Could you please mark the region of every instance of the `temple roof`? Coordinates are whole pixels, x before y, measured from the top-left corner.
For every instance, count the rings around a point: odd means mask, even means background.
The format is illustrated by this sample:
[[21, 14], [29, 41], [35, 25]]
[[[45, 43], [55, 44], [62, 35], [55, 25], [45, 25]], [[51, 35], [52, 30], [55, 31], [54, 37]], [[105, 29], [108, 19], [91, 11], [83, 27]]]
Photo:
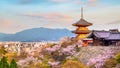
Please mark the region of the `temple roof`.
[[91, 37], [94, 36], [98, 38], [101, 38], [105, 40], [120, 40], [120, 32], [116, 32], [106, 31], [92, 31], [92, 33], [87, 37]]
[[108, 40], [114, 40], [112, 39], [120, 40], [120, 33], [113, 33], [109, 35], [110, 36], [104, 39]]
[[93, 31], [93, 33], [96, 37], [101, 38], [105, 38], [109, 37], [110, 33], [111, 32], [105, 31]]

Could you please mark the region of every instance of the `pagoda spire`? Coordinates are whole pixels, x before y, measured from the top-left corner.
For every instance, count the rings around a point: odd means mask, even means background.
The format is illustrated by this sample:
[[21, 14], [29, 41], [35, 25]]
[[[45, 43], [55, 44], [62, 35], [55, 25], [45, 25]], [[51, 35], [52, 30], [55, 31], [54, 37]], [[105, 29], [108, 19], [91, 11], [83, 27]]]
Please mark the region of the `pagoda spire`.
[[83, 7], [81, 7], [81, 19], [83, 19]]

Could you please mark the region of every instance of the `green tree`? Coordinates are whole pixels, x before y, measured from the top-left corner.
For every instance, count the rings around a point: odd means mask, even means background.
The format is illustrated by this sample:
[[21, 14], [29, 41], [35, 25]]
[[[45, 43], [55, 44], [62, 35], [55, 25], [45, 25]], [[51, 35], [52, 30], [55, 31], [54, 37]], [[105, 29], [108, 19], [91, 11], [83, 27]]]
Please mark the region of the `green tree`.
[[10, 64], [10, 68], [18, 68], [17, 64], [13, 58]]
[[3, 57], [0, 62], [0, 68], [9, 68], [9, 64], [7, 62], [7, 58], [3, 56]]

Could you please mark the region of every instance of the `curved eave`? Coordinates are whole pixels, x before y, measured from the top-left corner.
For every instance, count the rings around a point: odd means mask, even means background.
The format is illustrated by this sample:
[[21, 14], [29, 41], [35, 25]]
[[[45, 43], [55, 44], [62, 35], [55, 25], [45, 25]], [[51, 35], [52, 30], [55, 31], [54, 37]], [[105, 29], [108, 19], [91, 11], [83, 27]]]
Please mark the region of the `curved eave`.
[[73, 26], [82, 27], [91, 26], [93, 24], [80, 24], [74, 23], [76, 24], [72, 24]]
[[91, 26], [93, 24], [88, 22], [82, 18], [77, 22], [72, 25], [75, 26], [79, 26], [77, 27], [82, 26]]

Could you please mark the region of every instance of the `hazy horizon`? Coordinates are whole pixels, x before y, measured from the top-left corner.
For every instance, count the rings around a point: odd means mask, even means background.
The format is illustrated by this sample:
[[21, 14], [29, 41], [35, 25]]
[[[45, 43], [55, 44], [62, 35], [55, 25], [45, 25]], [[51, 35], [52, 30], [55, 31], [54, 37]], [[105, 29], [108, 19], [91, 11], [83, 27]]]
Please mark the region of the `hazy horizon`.
[[76, 28], [71, 25], [76, 22], [80, 19], [80, 8], [83, 7], [84, 9], [84, 19], [91, 23], [93, 23], [93, 26], [88, 27], [92, 30], [101, 30], [116, 29], [116, 28], [120, 29], [120, 18], [119, 20], [120, 12], [120, 0], [73, 0], [75, 1], [71, 0], [0, 0], [0, 28], [1, 26], [0, 32], [5, 33], [13, 34], [14, 33], [24, 30], [34, 28], [44, 27], [47, 28], [59, 28], [63, 29], [65, 28], [70, 30], [74, 30]]

